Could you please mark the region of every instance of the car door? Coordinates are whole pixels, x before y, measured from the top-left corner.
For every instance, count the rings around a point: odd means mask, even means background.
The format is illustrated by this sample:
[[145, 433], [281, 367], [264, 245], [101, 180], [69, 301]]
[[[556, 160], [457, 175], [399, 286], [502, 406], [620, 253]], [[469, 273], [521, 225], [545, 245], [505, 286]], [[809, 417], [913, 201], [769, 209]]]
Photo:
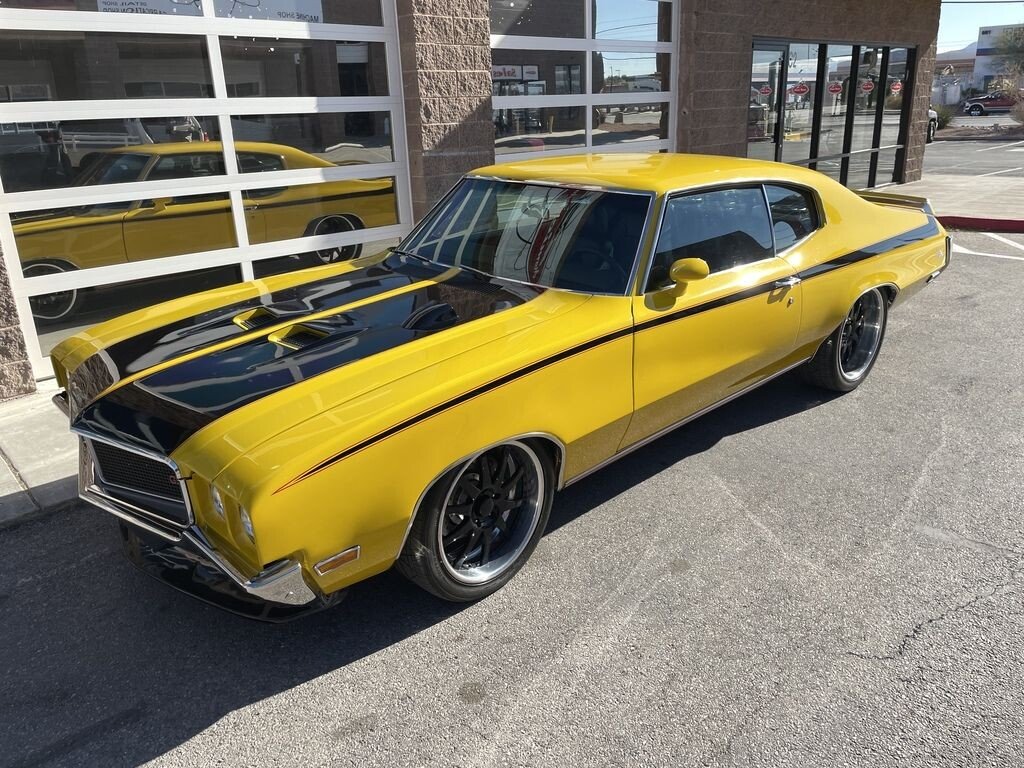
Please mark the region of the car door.
[[[670, 196], [664, 201], [660, 230], [641, 294], [632, 299], [635, 328], [634, 416], [623, 442], [623, 448], [668, 428], [716, 402], [740, 392], [787, 366], [799, 330], [801, 289], [793, 267], [776, 255], [771, 221], [763, 187], [755, 184], [703, 190]], [[682, 258], [702, 258], [711, 270], [707, 277], [674, 287], [668, 275], [672, 264]]]
[[147, 200], [124, 216], [123, 235], [125, 252], [129, 262], [224, 248], [235, 247], [237, 243], [228, 194], [223, 192]]

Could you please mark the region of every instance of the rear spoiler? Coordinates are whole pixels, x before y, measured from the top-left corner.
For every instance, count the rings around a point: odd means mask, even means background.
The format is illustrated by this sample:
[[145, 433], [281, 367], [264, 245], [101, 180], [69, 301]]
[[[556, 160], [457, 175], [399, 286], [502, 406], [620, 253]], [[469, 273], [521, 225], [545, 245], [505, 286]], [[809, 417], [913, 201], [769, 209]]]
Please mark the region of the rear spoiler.
[[858, 191], [857, 194], [866, 201], [885, 206], [908, 208], [918, 210], [930, 215], [935, 215], [928, 198], [896, 193], [869, 191]]

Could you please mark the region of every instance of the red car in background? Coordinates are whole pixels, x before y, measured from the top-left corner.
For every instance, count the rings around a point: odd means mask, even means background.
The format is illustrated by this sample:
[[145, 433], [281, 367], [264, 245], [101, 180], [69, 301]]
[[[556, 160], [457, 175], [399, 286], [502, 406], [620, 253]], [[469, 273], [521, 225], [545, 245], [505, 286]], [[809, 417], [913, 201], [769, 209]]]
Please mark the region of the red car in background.
[[1009, 112], [1017, 102], [1022, 100], [1022, 93], [1015, 94], [1009, 91], [998, 91], [986, 95], [969, 99], [963, 104], [963, 111], [973, 116], [979, 116], [994, 112]]

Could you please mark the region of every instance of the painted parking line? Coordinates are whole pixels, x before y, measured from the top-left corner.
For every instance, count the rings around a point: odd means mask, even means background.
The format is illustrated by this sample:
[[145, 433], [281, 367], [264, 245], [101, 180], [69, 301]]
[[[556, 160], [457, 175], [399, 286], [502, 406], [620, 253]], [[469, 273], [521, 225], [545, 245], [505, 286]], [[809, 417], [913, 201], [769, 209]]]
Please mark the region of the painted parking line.
[[[978, 175], [979, 178], [982, 177], [992, 176], [1002, 174], [1009, 173], [1017, 171], [1024, 170], [1024, 167], [1017, 167], [1016, 168], [1004, 169]], [[1010, 151], [1016, 151], [1015, 149]], [[1019, 151], [1024, 151], [1023, 149]]]
[[1002, 243], [1021, 250], [1024, 250], [1024, 245], [999, 235], [992, 233], [982, 233], [984, 235]]
[[1024, 145], [1024, 141], [1020, 141], [1007, 144], [1000, 144], [996, 146], [992, 146], [980, 149], [974, 150], [977, 152], [983, 152], [996, 150], [1001, 149], [1008, 149], [1017, 146]]
[[981, 256], [999, 259], [1012, 260], [1024, 262], [1024, 256], [1017, 256], [1002, 254], [997, 254], [975, 251], [953, 242], [952, 249], [953, 253], [965, 255]]

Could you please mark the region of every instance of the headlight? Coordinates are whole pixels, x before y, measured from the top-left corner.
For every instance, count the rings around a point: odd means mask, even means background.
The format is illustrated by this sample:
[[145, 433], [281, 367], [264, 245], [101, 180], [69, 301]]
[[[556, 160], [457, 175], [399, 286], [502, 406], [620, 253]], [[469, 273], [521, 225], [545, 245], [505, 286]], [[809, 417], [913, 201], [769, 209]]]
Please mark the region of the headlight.
[[255, 538], [253, 526], [250, 515], [244, 507], [239, 506], [239, 515], [243, 529], [252, 542], [255, 543]]
[[215, 486], [211, 486], [211, 496], [213, 509], [219, 517], [223, 519], [225, 515], [225, 509], [223, 500], [219, 491]]

